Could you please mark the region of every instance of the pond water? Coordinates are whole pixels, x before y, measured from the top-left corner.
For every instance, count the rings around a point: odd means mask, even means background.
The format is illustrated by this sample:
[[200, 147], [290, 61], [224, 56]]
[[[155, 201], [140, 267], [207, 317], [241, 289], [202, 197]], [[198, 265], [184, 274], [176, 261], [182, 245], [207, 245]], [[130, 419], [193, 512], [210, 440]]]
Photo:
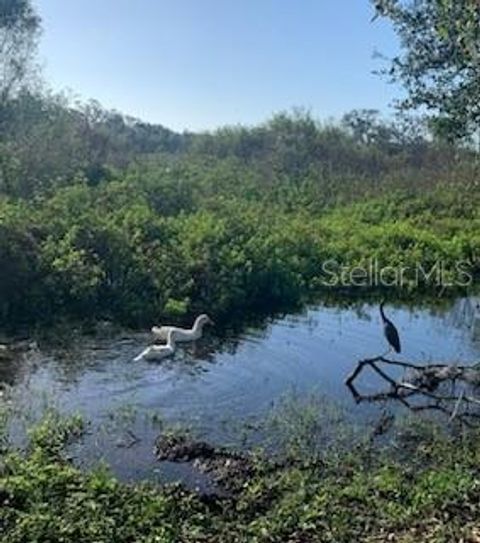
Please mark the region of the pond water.
[[[312, 391], [343, 406], [352, 418], [365, 419], [377, 408], [358, 409], [343, 382], [358, 359], [381, 354], [387, 350], [377, 305], [357, 303], [349, 307], [330, 307], [318, 305], [302, 312], [270, 320], [260, 327], [247, 329], [240, 333], [223, 333], [220, 338], [212, 328], [195, 345], [179, 346], [174, 358], [159, 363], [131, 361], [152, 340], [148, 333], [105, 335], [73, 340], [68, 348], [48, 348], [43, 345], [12, 363], [0, 362], [0, 380], [9, 385], [11, 402], [16, 414], [12, 423], [12, 435], [20, 441], [26, 427], [39, 418], [46, 407], [54, 407], [62, 413], [81, 413], [89, 423], [86, 435], [71, 451], [79, 464], [89, 466], [105, 461], [118, 476], [125, 480], [188, 477], [182, 465], [159, 465], [153, 454], [154, 441], [163, 426], [180, 425], [192, 428], [197, 436], [217, 444], [241, 444], [243, 430], [266, 416], [284, 395], [292, 392], [301, 397]], [[458, 299], [440, 307], [414, 308], [404, 306], [386, 307], [387, 314], [398, 327], [403, 346], [402, 359], [424, 363], [435, 361], [470, 363], [480, 361], [480, 337], [473, 302], [467, 299]], [[363, 379], [365, 389], [376, 386], [374, 376]]]

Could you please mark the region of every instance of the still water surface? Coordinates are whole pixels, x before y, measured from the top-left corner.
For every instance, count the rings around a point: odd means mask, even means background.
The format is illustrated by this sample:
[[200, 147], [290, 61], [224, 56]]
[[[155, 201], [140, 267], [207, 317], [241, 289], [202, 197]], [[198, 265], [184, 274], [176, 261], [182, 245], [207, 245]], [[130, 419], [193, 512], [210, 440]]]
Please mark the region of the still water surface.
[[[369, 411], [355, 406], [343, 381], [358, 359], [382, 354], [386, 349], [377, 305], [358, 303], [350, 308], [317, 305], [301, 313], [274, 319], [262, 326], [218, 337], [212, 329], [195, 345], [179, 346], [174, 358], [160, 363], [131, 361], [152, 339], [145, 333], [77, 339], [68, 348], [56, 349], [43, 346], [12, 364], [0, 363], [0, 380], [11, 385], [11, 399], [17, 415], [12, 426], [13, 433], [18, 438], [32, 421], [38, 419], [45, 407], [53, 407], [64, 413], [81, 413], [89, 423], [87, 435], [71, 451], [81, 465], [94, 465], [103, 459], [121, 479], [168, 478], [184, 477], [183, 466], [160, 466], [152, 454], [154, 441], [160, 430], [159, 420], [164, 424], [188, 426], [200, 437], [218, 444], [239, 444], [241, 428], [263, 418], [281, 398], [292, 391], [300, 398], [312, 390], [343, 406], [353, 419]], [[463, 364], [480, 361], [480, 327], [472, 301], [460, 298], [440, 308], [387, 307], [387, 314], [397, 326], [402, 340], [404, 359], [417, 362], [443, 361]], [[367, 389], [376, 386], [374, 378], [367, 377], [362, 383]]]

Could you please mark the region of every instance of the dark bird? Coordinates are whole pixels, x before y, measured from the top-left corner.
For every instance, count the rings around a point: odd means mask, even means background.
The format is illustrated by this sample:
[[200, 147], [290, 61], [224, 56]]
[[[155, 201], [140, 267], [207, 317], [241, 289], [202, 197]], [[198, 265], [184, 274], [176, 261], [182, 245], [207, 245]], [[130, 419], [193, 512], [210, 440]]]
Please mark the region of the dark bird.
[[400, 340], [398, 332], [395, 326], [385, 315], [383, 307], [385, 302], [383, 300], [380, 305], [380, 312], [383, 323], [384, 329], [384, 334], [386, 339], [390, 346], [394, 349], [396, 353], [400, 353], [401, 349]]

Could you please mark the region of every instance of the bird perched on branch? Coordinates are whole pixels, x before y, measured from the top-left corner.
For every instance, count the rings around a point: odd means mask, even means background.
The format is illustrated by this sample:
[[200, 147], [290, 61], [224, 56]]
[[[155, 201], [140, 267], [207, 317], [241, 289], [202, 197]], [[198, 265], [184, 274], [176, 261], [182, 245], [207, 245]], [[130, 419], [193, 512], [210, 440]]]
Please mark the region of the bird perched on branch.
[[397, 330], [395, 326], [385, 315], [383, 307], [384, 307], [385, 301], [383, 300], [380, 305], [380, 312], [383, 323], [384, 329], [384, 334], [390, 347], [394, 349], [396, 353], [401, 353], [401, 347], [399, 335]]

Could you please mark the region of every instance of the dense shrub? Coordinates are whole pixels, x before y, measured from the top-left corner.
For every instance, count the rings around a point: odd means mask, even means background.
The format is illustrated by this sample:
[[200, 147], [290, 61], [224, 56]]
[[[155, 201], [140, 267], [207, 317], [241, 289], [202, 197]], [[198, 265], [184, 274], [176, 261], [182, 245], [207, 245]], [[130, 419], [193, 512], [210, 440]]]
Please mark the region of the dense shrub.
[[[255, 186], [256, 172], [240, 165], [230, 170], [227, 164], [181, 163], [173, 166], [155, 161], [94, 187], [79, 176], [71, 186], [56, 190], [54, 194], [26, 201], [5, 199], [0, 202], [1, 324], [37, 322], [64, 316], [79, 318], [111, 318], [132, 325], [148, 324], [165, 316], [181, 319], [203, 310], [223, 318], [259, 308], [266, 310], [297, 303], [321, 289], [325, 263], [333, 260], [344, 266], [368, 265], [369, 259], [377, 259], [380, 265], [413, 267], [420, 261], [426, 269], [442, 259], [448, 273], [453, 274], [457, 261], [465, 261], [474, 273], [479, 263], [480, 248], [478, 195], [471, 187], [445, 184], [426, 190], [395, 189], [375, 198], [364, 195], [356, 202], [333, 205], [316, 201], [318, 187], [308, 182], [298, 187], [280, 179], [273, 188]], [[409, 288], [430, 288], [412, 283]], [[338, 185], [335, 192], [340, 195], [344, 189]]]

